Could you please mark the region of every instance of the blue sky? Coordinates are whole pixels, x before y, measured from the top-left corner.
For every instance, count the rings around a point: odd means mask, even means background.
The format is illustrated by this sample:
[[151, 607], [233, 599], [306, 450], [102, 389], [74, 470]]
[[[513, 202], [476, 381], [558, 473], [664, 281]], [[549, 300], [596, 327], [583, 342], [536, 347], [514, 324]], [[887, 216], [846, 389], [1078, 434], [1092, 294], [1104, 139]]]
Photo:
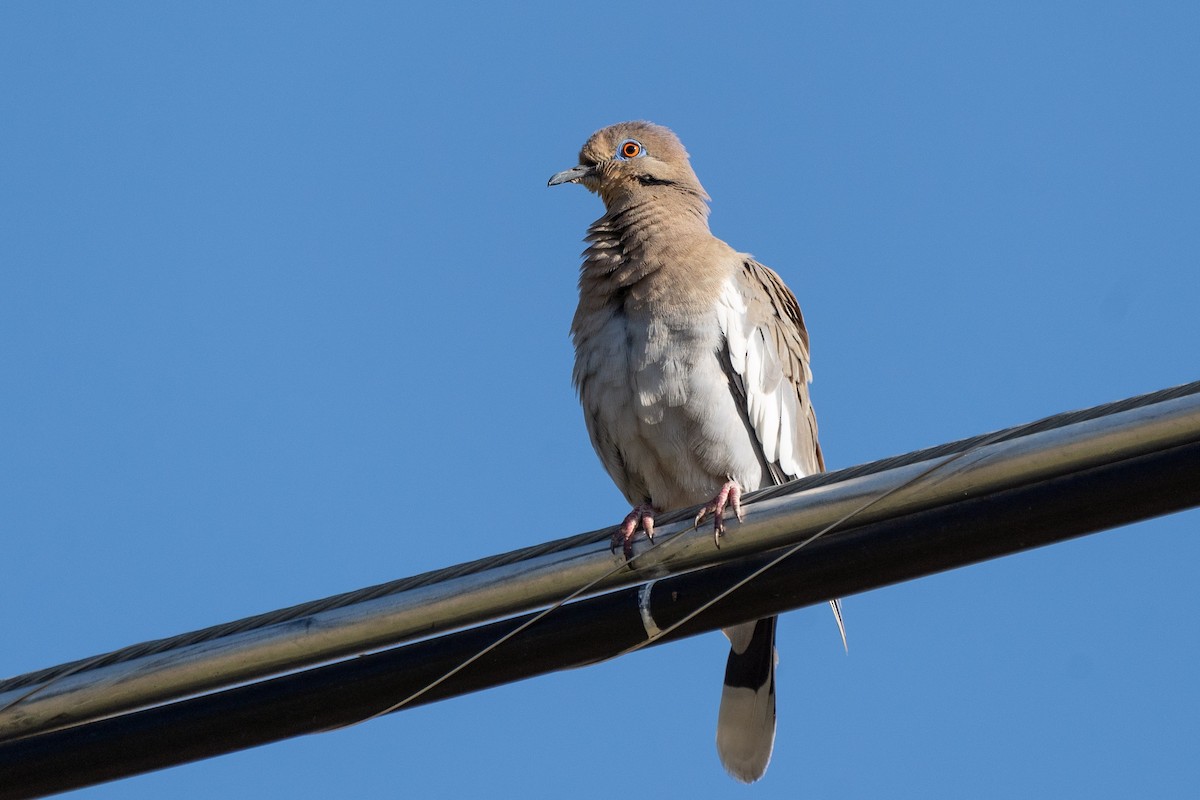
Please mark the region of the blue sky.
[[[777, 269], [798, 295], [812, 332], [816, 406], [829, 465], [841, 467], [1197, 379], [1200, 308], [1200, 9], [1190, 3], [536, 4], [481, 9], [471, 4], [4, 3], [0, 12], [0, 534], [6, 563], [0, 589], [0, 675], [9, 675], [614, 523], [628, 510], [593, 456], [570, 385], [569, 327], [581, 239], [601, 203], [578, 187], [545, 188], [594, 129], [623, 119], [650, 118], [678, 131], [712, 200], [714, 233]], [[1200, 658], [1197, 515], [1194, 511], [847, 599], [848, 657], [824, 608], [787, 615], [780, 626], [780, 733], [768, 777], [748, 791], [723, 775], [712, 742], [726, 644], [717, 634], [324, 733], [82, 791], [89, 798], [496, 796], [839, 797], [1184, 796], [1200, 781], [1195, 665]]]

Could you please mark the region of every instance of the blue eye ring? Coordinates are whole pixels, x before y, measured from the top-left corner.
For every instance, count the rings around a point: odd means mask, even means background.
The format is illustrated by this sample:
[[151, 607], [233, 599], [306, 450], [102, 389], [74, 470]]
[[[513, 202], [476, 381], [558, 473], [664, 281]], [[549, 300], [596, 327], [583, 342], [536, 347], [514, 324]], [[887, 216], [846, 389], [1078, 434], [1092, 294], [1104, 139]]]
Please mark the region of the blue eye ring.
[[616, 158], [620, 160], [628, 160], [641, 157], [645, 155], [645, 150], [641, 143], [634, 139], [627, 139], [619, 143], [616, 154]]

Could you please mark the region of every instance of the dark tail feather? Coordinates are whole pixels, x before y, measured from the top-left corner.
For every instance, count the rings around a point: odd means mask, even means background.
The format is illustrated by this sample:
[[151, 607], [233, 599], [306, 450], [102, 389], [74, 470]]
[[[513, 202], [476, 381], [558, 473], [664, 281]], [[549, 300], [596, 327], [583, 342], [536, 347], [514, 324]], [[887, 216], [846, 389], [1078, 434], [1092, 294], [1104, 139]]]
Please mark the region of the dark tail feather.
[[717, 729], [717, 748], [722, 764], [735, 779], [748, 783], [758, 780], [765, 772], [772, 753], [776, 726], [775, 689], [775, 637], [777, 617], [771, 617], [725, 630], [731, 642], [731, 651], [728, 658]]

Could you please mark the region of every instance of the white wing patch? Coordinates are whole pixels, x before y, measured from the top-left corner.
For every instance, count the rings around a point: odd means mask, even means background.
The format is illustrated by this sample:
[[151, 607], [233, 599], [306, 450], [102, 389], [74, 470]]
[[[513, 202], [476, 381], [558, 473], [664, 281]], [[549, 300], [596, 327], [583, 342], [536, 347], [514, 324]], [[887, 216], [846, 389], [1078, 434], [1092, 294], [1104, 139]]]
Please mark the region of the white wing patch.
[[732, 369], [741, 379], [747, 402], [747, 416], [768, 463], [778, 463], [783, 472], [792, 477], [806, 475], [807, 471], [797, 456], [796, 445], [801, 433], [797, 426], [807, 424], [800, 398], [789, 380], [784, 375], [781, 355], [778, 351], [775, 337], [765, 325], [756, 325], [750, 317], [746, 300], [735, 276], [725, 283], [717, 307], [720, 328], [728, 348]]

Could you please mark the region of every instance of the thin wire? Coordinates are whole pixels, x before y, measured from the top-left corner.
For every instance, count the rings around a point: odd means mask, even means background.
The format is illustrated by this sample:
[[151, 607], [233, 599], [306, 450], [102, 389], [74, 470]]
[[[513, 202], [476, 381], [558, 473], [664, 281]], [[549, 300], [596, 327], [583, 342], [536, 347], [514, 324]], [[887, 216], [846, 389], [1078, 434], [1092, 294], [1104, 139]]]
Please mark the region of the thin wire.
[[[632, 567], [632, 563], [697, 527], [694, 525], [668, 536], [659, 535], [650, 546], [568, 594], [476, 653], [416, 692], [388, 707], [342, 727], [354, 726], [399, 710], [444, 682], [470, 665], [563, 606], [619, 572]], [[1, 713], [21, 703], [64, 678], [85, 670], [105, 658], [106, 654], [77, 662], [45, 682], [35, 685], [0, 708]], [[911, 481], [882, 494], [838, 520], [795, 548], [794, 552], [899, 488], [908, 485]], [[838, 601], [830, 601], [844, 648], [849, 651], [843, 620]], [[622, 655], [656, 640], [680, 624], [675, 624], [635, 647], [618, 655]], [[746, 583], [742, 581], [720, 594], [700, 610], [705, 609]], [[980, 447], [982, 443], [961, 452], [960, 456]], [[917, 476], [914, 481], [931, 472], [932, 468]], [[1004, 432], [993, 434], [994, 438]]]
[[[883, 492], [852, 510], [750, 574], [668, 627], [649, 635], [647, 639], [604, 660], [609, 660], [629, 654], [650, 644], [668, 634], [811, 543], [887, 497], [920, 481], [934, 472], [1005, 435], [1009, 431], [1001, 431], [988, 436], [971, 447], [932, 466], [906, 481]], [[695, 529], [695, 525], [690, 529], [685, 529], [667, 538], [662, 536], [649, 547], [614, 569], [591, 581], [519, 625], [416, 692], [396, 703], [361, 719], [340, 727], [350, 727], [399, 710], [450, 678], [468, 666], [590, 589], [598, 583], [631, 564], [635, 560]], [[838, 606], [834, 605], [835, 616], [838, 620], [844, 646], [848, 648]]]

